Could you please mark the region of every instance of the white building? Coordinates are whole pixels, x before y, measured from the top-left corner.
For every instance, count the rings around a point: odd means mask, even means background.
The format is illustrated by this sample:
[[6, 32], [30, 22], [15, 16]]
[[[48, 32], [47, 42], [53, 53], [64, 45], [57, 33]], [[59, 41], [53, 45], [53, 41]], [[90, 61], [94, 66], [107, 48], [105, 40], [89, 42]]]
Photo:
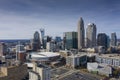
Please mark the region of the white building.
[[104, 64], [92, 63], [87, 63], [87, 70], [90, 72], [95, 72], [99, 74], [108, 76], [108, 77], [112, 75], [112, 67]]
[[53, 52], [53, 50], [54, 52], [56, 48], [56, 44], [53, 42], [48, 42], [47, 41], [46, 46], [47, 51]]
[[24, 53], [25, 52], [24, 45], [16, 45], [16, 52], [19, 53]]
[[98, 63], [102, 63], [110, 65], [114, 67], [115, 66], [116, 67], [120, 67], [120, 55], [118, 54], [104, 54], [100, 55], [96, 55], [96, 60]]
[[29, 80], [50, 80], [50, 69], [44, 65], [40, 64], [38, 64], [34, 63], [33, 66], [33, 71], [30, 71], [29, 74]]

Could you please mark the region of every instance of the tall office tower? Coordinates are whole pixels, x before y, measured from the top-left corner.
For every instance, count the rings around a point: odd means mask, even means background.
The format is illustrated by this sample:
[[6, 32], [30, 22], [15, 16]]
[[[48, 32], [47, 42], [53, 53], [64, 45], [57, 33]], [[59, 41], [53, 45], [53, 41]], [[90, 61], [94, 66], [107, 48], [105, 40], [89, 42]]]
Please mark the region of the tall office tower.
[[85, 47], [85, 40], [84, 42], [85, 37], [84, 24], [83, 19], [81, 17], [78, 23], [78, 30], [77, 28], [78, 34], [78, 50], [79, 50]]
[[117, 44], [117, 38], [116, 33], [111, 33], [111, 46], [116, 46]]
[[97, 37], [97, 46], [101, 46], [105, 47], [106, 50], [107, 48], [107, 35], [104, 33], [99, 33]]
[[5, 56], [7, 53], [7, 45], [4, 43], [0, 42], [0, 56]]
[[42, 45], [43, 43], [43, 39], [45, 35], [45, 31], [42, 27], [40, 30], [40, 41]]
[[77, 36], [77, 32], [67, 32], [63, 33], [65, 34], [65, 40], [66, 38], [65, 44], [65, 48], [69, 50], [72, 49], [78, 49], [78, 45], [77, 41], [78, 43], [77, 39], [78, 40]]
[[34, 34], [33, 45], [33, 50], [36, 51], [40, 49], [41, 47], [40, 39], [39, 32], [37, 30]]
[[96, 46], [96, 30], [97, 32], [96, 25], [93, 23], [89, 23], [86, 31], [86, 47], [88, 48], [92, 48]]

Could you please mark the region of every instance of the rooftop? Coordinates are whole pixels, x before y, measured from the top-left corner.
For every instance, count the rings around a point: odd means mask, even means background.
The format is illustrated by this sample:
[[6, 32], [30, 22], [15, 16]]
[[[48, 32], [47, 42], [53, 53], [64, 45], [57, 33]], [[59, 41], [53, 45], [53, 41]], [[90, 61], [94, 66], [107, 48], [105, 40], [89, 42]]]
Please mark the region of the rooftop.
[[101, 57], [114, 59], [120, 59], [120, 54], [102, 54], [98, 56]]

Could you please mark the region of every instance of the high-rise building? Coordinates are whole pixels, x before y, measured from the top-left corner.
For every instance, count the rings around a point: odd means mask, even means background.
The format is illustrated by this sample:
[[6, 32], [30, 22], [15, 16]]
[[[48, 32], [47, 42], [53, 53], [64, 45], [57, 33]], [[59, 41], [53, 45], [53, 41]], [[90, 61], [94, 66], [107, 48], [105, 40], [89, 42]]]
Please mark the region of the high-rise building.
[[34, 34], [33, 45], [32, 43], [33, 47], [33, 50], [36, 51], [40, 49], [41, 47], [41, 45], [39, 33], [37, 30]]
[[0, 43], [0, 56], [5, 56], [7, 53], [7, 45], [4, 43]]
[[85, 47], [85, 40], [84, 42], [85, 38], [85, 34], [84, 27], [84, 23], [82, 18], [80, 18], [80, 20], [78, 22], [78, 29], [77, 27], [78, 35], [78, 48], [79, 50]]
[[111, 33], [111, 46], [116, 46], [117, 44], [117, 38], [116, 33]]
[[43, 43], [43, 39], [45, 35], [45, 31], [42, 27], [40, 30], [40, 41], [42, 45]]
[[44, 36], [43, 41], [43, 48], [46, 49], [46, 45], [48, 41], [49, 43], [52, 39], [52, 37], [48, 36]]
[[97, 46], [101, 46], [105, 47], [106, 50], [107, 48], [107, 35], [104, 33], [99, 33], [97, 37]]
[[63, 33], [65, 34], [65, 48], [69, 50], [72, 49], [77, 49], [78, 48], [78, 44], [77, 41], [78, 43], [77, 38], [77, 32], [67, 32]]
[[96, 25], [93, 23], [89, 23], [86, 31], [86, 46], [87, 48], [91, 48], [96, 46], [96, 30], [97, 32]]

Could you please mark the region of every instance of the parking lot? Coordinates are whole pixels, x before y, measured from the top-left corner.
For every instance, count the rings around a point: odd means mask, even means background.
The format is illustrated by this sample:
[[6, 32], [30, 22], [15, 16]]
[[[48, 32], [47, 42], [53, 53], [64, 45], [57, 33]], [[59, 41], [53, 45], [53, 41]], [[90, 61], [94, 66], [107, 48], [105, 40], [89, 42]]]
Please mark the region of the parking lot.
[[81, 70], [70, 69], [63, 67], [59, 67], [61, 68], [52, 69], [51, 72], [51, 80], [100, 80], [100, 77], [94, 75], [90, 73], [86, 73], [79, 71]]

